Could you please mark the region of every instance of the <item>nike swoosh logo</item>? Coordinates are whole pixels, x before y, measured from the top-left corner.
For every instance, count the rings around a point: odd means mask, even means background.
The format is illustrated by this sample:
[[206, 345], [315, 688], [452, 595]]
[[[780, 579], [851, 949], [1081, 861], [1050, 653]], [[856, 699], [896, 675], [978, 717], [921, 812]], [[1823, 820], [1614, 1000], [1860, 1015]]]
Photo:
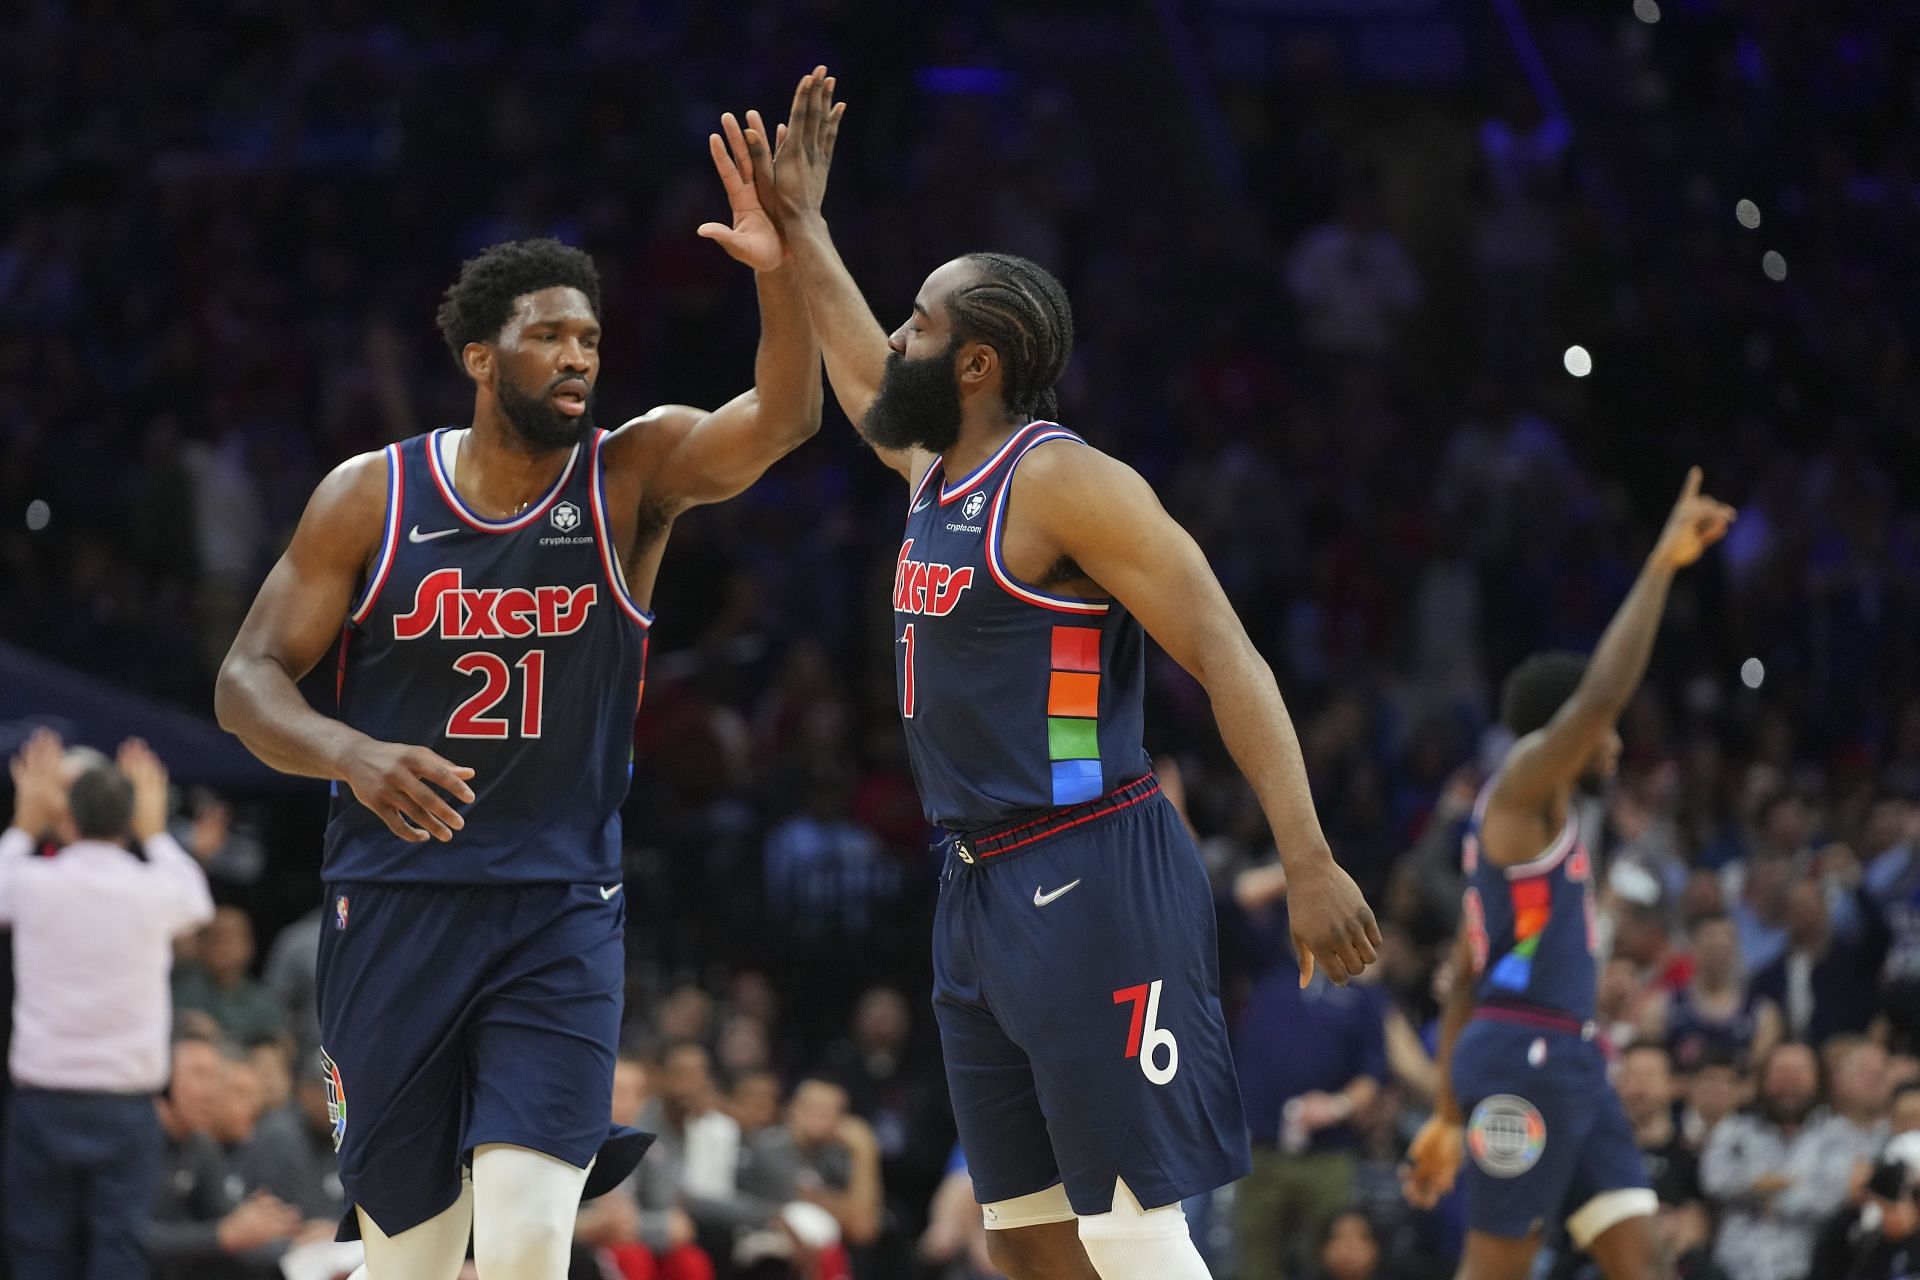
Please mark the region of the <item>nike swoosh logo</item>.
[[1068, 892], [1080, 884], [1081, 880], [1078, 879], [1050, 892], [1043, 893], [1037, 885], [1033, 901], [1036, 907], [1045, 906]]
[[416, 544], [426, 542], [458, 532], [456, 528], [450, 528], [423, 534], [418, 525], [414, 525], [409, 532], [409, 541]]
[[609, 900], [625, 886], [622, 884], [613, 885], [615, 886], [599, 889], [603, 900]]
[[917, 513], [931, 504], [932, 498], [929, 496], [911, 508], [911, 513]]

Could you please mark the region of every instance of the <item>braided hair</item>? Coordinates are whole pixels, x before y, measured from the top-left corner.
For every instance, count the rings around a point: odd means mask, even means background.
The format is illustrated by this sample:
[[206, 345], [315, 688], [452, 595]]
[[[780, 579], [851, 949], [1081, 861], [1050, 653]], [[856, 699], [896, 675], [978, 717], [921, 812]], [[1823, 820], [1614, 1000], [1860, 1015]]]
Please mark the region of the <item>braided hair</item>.
[[1066, 365], [1073, 343], [1073, 315], [1063, 286], [1049, 271], [1028, 259], [1012, 255], [982, 252], [967, 255], [965, 259], [977, 269], [981, 278], [956, 290], [949, 302], [957, 335], [991, 345], [999, 355], [1003, 370], [1003, 395], [1010, 413], [1051, 421], [1059, 411], [1054, 387]]

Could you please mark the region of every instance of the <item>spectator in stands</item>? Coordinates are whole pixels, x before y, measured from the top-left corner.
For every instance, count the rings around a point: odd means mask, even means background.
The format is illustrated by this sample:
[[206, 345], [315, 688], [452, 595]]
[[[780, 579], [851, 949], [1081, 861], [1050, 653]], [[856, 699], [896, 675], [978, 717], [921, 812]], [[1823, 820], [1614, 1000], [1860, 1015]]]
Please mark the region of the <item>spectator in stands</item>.
[[738, 1184], [742, 1150], [740, 1125], [722, 1109], [707, 1050], [700, 1045], [683, 1043], [669, 1047], [664, 1058], [659, 1096], [646, 1104], [640, 1127], [659, 1135], [643, 1164], [649, 1173], [664, 1179], [673, 1189], [677, 1203], [696, 1226], [699, 1242], [714, 1256], [730, 1257], [735, 1234], [769, 1225], [780, 1205], [745, 1193]]
[[254, 1128], [252, 1137], [234, 1155], [234, 1163], [247, 1188], [268, 1191], [295, 1209], [311, 1224], [338, 1223], [347, 1210], [333, 1145], [333, 1122], [327, 1105], [327, 1085], [318, 1072], [306, 1072], [294, 1084], [292, 1105], [267, 1112]]
[[1302, 990], [1299, 971], [1288, 952], [1259, 979], [1248, 999], [1235, 1042], [1236, 1065], [1253, 1142], [1253, 1171], [1238, 1187], [1235, 1210], [1242, 1280], [1269, 1280], [1310, 1264], [1310, 1258], [1288, 1256], [1290, 1244], [1312, 1239], [1352, 1195], [1358, 1133], [1353, 1121], [1371, 1104], [1387, 1074], [1384, 1025], [1387, 1009], [1384, 991], [1374, 984], [1334, 985], [1320, 973]]
[[999, 1274], [989, 1255], [983, 1217], [977, 1203], [963, 1153], [957, 1144], [950, 1154], [947, 1170], [928, 1208], [928, 1224], [917, 1246], [917, 1258], [935, 1269], [936, 1280], [994, 1280]]
[[222, 1123], [229, 1058], [209, 1040], [185, 1039], [174, 1044], [171, 1079], [158, 1111], [167, 1142], [167, 1166], [145, 1235], [146, 1251], [155, 1266], [155, 1280], [268, 1280], [279, 1272], [276, 1261], [302, 1228], [300, 1212], [266, 1190], [247, 1195], [244, 1181], [229, 1162], [215, 1136]]
[[1830, 1087], [1831, 1108], [1835, 1118], [1853, 1139], [1855, 1164], [1866, 1163], [1876, 1156], [1889, 1137], [1889, 1109], [1893, 1087], [1885, 1047], [1863, 1036], [1847, 1036], [1828, 1041], [1824, 1055]]
[[774, 1073], [765, 1070], [750, 1072], [737, 1078], [729, 1095], [727, 1109], [739, 1125], [744, 1138], [750, 1139], [755, 1135], [778, 1124], [781, 1119], [782, 1091], [779, 1079]]
[[281, 1035], [286, 1030], [284, 1014], [272, 995], [249, 974], [255, 955], [254, 927], [245, 913], [236, 907], [221, 907], [191, 949], [191, 961], [178, 967], [174, 975], [174, 1000], [177, 1008], [207, 1012], [225, 1035], [246, 1045]]
[[1750, 1090], [1738, 1064], [1730, 1054], [1709, 1046], [1685, 1078], [1683, 1085], [1684, 1104], [1681, 1111], [1681, 1131], [1691, 1149], [1700, 1152], [1719, 1125], [1748, 1101]]
[[1699, 1182], [1698, 1154], [1687, 1144], [1675, 1119], [1675, 1089], [1668, 1052], [1661, 1044], [1643, 1041], [1630, 1046], [1621, 1056], [1614, 1081], [1647, 1167], [1647, 1175], [1662, 1205], [1677, 1208], [1701, 1203], [1704, 1199]]
[[1885, 954], [1885, 934], [1875, 913], [1868, 916], [1866, 934], [1858, 940], [1841, 939], [1833, 930], [1826, 897], [1817, 880], [1798, 881], [1788, 890], [1788, 950], [1754, 977], [1751, 985], [1757, 1020], [1756, 1044], [1762, 1048], [1778, 1037], [1802, 1040], [1817, 1046], [1836, 1034], [1865, 1032], [1875, 1016], [1879, 969]]
[[1381, 1280], [1388, 1274], [1381, 1269], [1382, 1251], [1371, 1221], [1365, 1213], [1355, 1209], [1343, 1209], [1328, 1219], [1318, 1235], [1317, 1276], [1322, 1280]]
[[1315, 349], [1330, 357], [1375, 361], [1392, 354], [1401, 324], [1420, 301], [1420, 281], [1402, 243], [1380, 224], [1378, 199], [1370, 183], [1356, 183], [1342, 204], [1340, 217], [1307, 230], [1289, 252], [1286, 273], [1288, 289], [1300, 311], [1305, 337]]
[[1803, 1044], [1788, 1042], [1776, 1046], [1759, 1064], [1759, 1097], [1751, 1112], [1728, 1117], [1713, 1131], [1701, 1161], [1701, 1183], [1721, 1214], [1714, 1259], [1732, 1280], [1797, 1280], [1807, 1274], [1817, 1233], [1830, 1215], [1846, 1200], [1857, 1144], [1847, 1126], [1820, 1108], [1819, 1068], [1814, 1052]]
[[[39, 729], [11, 764], [15, 795], [12, 822], [0, 839], [0, 925], [12, 925], [17, 966], [4, 1181], [9, 1255], [16, 1279], [138, 1277], [146, 1266], [140, 1235], [162, 1171], [163, 1141], [152, 1100], [166, 1082], [170, 1005], [167, 986], [174, 937], [209, 919], [213, 907], [201, 868], [165, 831], [167, 773], [144, 743], [122, 745], [118, 765], [96, 762], [65, 786], [60, 739]], [[55, 858], [34, 858], [36, 842], [51, 833], [63, 847]]]
[[1788, 945], [1787, 902], [1794, 875], [1793, 856], [1787, 851], [1763, 846], [1752, 851], [1745, 864], [1739, 899], [1732, 910], [1739, 936], [1743, 968], [1750, 974], [1757, 974], [1784, 953]]
[[1737, 929], [1731, 916], [1722, 912], [1697, 916], [1689, 930], [1695, 968], [1689, 983], [1649, 1011], [1650, 1031], [1665, 1042], [1673, 1062], [1682, 1072], [1690, 1072], [1704, 1060], [1709, 1050], [1717, 1051], [1737, 1062], [1745, 1062], [1757, 1029], [1741, 970]]
[[320, 930], [328, 911], [319, 905], [282, 929], [273, 941], [261, 980], [280, 1007], [283, 1024], [294, 1041], [296, 1074], [305, 1075], [318, 1071], [319, 1028], [315, 987]]
[[870, 1125], [849, 1111], [847, 1091], [835, 1082], [814, 1078], [800, 1082], [788, 1107], [786, 1124], [756, 1134], [742, 1176], [742, 1190], [779, 1203], [801, 1200], [824, 1207], [839, 1225], [841, 1240], [852, 1250], [863, 1250], [878, 1240], [883, 1218], [883, 1190], [878, 1142]]
[[[623, 1280], [712, 1280], [715, 1273], [711, 1259], [695, 1242], [695, 1222], [680, 1205], [673, 1166], [650, 1154], [619, 1188], [583, 1205], [576, 1224], [575, 1243], [604, 1258]], [[614, 1123], [643, 1128], [651, 1099], [649, 1063], [635, 1055], [623, 1053], [616, 1063], [612, 1115]]]

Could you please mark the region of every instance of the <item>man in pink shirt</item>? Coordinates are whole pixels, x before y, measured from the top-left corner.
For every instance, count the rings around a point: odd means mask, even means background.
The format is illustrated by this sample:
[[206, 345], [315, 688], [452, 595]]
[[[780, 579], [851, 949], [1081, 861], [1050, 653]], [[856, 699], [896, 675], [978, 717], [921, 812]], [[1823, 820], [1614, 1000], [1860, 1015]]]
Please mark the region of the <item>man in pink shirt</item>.
[[[140, 1236], [162, 1166], [162, 1137], [153, 1103], [168, 1075], [171, 1004], [168, 982], [174, 938], [212, 919], [213, 905], [201, 867], [166, 831], [167, 774], [157, 757], [137, 739], [123, 745], [116, 764], [92, 763], [67, 785], [60, 740], [43, 728], [11, 763], [16, 803], [12, 823], [0, 837], [0, 927], [13, 927], [16, 982], [10, 1068], [13, 1086], [0, 1197], [5, 1199], [9, 1255], [16, 1280], [116, 1280], [148, 1273]], [[40, 839], [51, 836], [63, 847], [55, 858], [35, 857]]]

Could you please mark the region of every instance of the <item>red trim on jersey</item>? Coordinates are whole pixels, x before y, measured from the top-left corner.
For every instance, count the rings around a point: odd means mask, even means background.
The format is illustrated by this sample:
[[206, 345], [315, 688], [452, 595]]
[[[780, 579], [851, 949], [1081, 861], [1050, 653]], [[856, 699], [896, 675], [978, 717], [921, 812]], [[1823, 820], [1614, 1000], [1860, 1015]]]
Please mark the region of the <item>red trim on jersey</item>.
[[464, 503], [443, 471], [440, 454], [440, 439], [449, 429], [443, 428], [428, 435], [426, 446], [431, 473], [438, 489], [450, 508], [462, 521], [475, 530], [490, 533], [503, 533], [516, 531], [529, 525], [545, 513], [565, 488], [577, 461], [579, 449], [577, 444], [570, 453], [566, 465], [548, 492], [525, 512], [508, 521], [489, 521], [472, 512]]
[[[1000, 587], [1015, 598], [1038, 607], [1081, 616], [1108, 614], [1111, 602], [1086, 600], [1049, 594], [1019, 583], [1001, 563], [1000, 546], [1005, 503], [1013, 482], [1012, 471], [997, 491], [991, 507], [986, 532], [986, 559], [991, 576]], [[1053, 424], [1043, 424], [1050, 429], [1029, 439], [1014, 460], [1013, 467], [1034, 446], [1057, 439], [1081, 442], [1079, 437]]]
[[603, 567], [612, 589], [612, 593], [624, 613], [644, 630], [651, 627], [655, 616], [641, 608], [632, 600], [623, 572], [613, 548], [610, 524], [605, 514], [604, 475], [601, 459], [607, 432], [596, 432], [591, 445], [589, 486], [596, 541]]
[[1004, 442], [1000, 449], [951, 490], [942, 484], [939, 501], [943, 506], [959, 499], [980, 485], [1017, 445], [1022, 438], [1038, 428], [1060, 429], [1057, 423], [1036, 420], [1019, 429]]
[[987, 829], [985, 833], [960, 837], [971, 851], [981, 859], [1000, 856], [1091, 821], [1122, 811], [1159, 794], [1160, 786], [1156, 775], [1147, 774], [1096, 799], [1051, 812], [1038, 818], [1004, 827]]
[[389, 575], [397, 553], [404, 496], [404, 469], [399, 444], [391, 444], [385, 448], [389, 467], [387, 509], [380, 550], [361, 599], [349, 613], [349, 621], [358, 626], [368, 617]]

